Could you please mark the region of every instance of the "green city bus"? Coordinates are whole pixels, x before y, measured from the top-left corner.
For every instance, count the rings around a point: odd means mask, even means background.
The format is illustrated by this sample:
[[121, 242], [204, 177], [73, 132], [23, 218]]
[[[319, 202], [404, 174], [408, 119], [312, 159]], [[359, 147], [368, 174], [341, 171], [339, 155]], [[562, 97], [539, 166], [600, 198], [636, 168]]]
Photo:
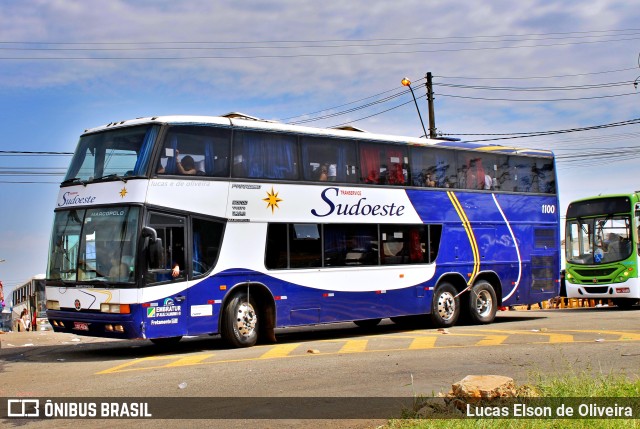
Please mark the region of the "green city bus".
[[607, 301], [611, 300], [619, 307], [628, 308], [638, 303], [640, 296], [640, 281], [638, 273], [638, 261], [640, 254], [638, 240], [640, 224], [640, 191], [632, 194], [605, 195], [578, 200], [568, 205], [566, 216], [565, 241], [566, 271], [566, 292], [568, 298], [590, 299]]

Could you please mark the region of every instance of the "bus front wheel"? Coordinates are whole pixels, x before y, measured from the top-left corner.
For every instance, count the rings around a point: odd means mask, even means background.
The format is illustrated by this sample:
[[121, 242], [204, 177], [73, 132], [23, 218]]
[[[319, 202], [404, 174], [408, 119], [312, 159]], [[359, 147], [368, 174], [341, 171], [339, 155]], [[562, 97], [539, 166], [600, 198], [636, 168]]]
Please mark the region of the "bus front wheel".
[[437, 327], [450, 327], [455, 324], [460, 314], [460, 300], [457, 296], [457, 291], [450, 283], [443, 283], [435, 290], [432, 301], [431, 316], [432, 323]]
[[469, 304], [467, 309], [469, 317], [471, 323], [478, 324], [487, 324], [493, 322], [495, 318], [497, 310], [497, 300], [495, 292], [492, 286], [489, 282], [483, 280], [474, 285], [471, 291], [470, 289], [468, 302]]
[[227, 302], [223, 316], [221, 331], [222, 336], [228, 343], [234, 347], [250, 347], [256, 344], [258, 337], [259, 319], [256, 310], [257, 307], [253, 297], [249, 298], [247, 294], [243, 292], [235, 295]]

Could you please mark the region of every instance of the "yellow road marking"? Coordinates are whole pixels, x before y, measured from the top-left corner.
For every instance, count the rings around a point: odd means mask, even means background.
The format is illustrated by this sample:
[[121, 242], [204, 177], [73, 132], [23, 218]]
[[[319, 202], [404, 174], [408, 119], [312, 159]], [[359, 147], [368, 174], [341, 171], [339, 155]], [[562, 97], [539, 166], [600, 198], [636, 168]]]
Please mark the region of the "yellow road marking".
[[481, 331], [491, 332], [499, 334], [516, 335], [540, 335], [548, 337], [549, 339], [548, 343], [559, 343], [574, 342], [574, 338], [573, 335], [553, 333], [554, 332], [540, 331], [525, 331], [507, 330], [503, 330], [481, 329]]
[[[128, 362], [109, 369], [98, 372], [97, 374], [102, 374], [118, 372], [122, 372], [130, 370], [126, 368], [142, 363], [146, 363], [152, 361], [173, 360], [176, 358], [173, 356], [152, 356], [154, 357], [149, 357], [135, 360]], [[164, 365], [160, 365], [153, 368], [159, 368]], [[149, 369], [148, 367], [143, 369]], [[138, 368], [133, 370], [139, 370]]]
[[636, 333], [621, 331], [613, 331], [591, 330], [572, 330], [567, 332], [588, 333], [600, 335], [619, 335], [618, 341], [630, 340], [636, 341], [640, 340], [640, 333]]
[[259, 359], [265, 359], [285, 357], [287, 356], [301, 344], [295, 343], [293, 344], [287, 344], [277, 345], [273, 347], [268, 351], [260, 356]]
[[490, 346], [501, 345], [508, 337], [508, 335], [486, 335], [485, 338], [475, 343], [476, 346]]
[[437, 338], [436, 336], [425, 336], [423, 337], [416, 337], [412, 342], [408, 348], [414, 350], [417, 349], [425, 349], [434, 348]]
[[[614, 336], [610, 341], [640, 341], [640, 331], [629, 332], [623, 331], [581, 330], [536, 331], [481, 329], [465, 332], [450, 332], [446, 335], [428, 331], [418, 331], [411, 335], [405, 333], [394, 335], [369, 336], [365, 339], [349, 340], [336, 339], [332, 340], [322, 340], [321, 343], [344, 343], [339, 351], [322, 352], [321, 355], [334, 355], [342, 353], [367, 353], [431, 349], [464, 348], [479, 346], [491, 346], [502, 345], [511, 336], [526, 336], [534, 340], [531, 344], [551, 344], [578, 342], [582, 343], [591, 342], [596, 339]], [[191, 365], [201, 365], [256, 361], [275, 358], [314, 357], [318, 354], [299, 353], [291, 354], [304, 343], [291, 343], [272, 346], [267, 346], [268, 350], [258, 357], [251, 357], [231, 359], [209, 360], [215, 354], [197, 354], [183, 357], [170, 355], [152, 356], [133, 360], [96, 373], [98, 374], [108, 374], [166, 368], [173, 368]], [[404, 347], [368, 348], [370, 339], [411, 339], [410, 345]], [[437, 339], [441, 337], [483, 337], [476, 342], [463, 345], [458, 344], [452, 345], [447, 342], [441, 346], [436, 346]], [[575, 340], [572, 334], [593, 334], [593, 338]], [[540, 336], [547, 337], [548, 341], [538, 341], [530, 336]], [[253, 350], [263, 348], [258, 346]]]
[[338, 353], [356, 353], [365, 351], [367, 347], [368, 340], [348, 340], [343, 346]]
[[190, 356], [183, 357], [175, 361], [168, 364], [164, 365], [164, 367], [174, 367], [200, 364], [203, 361], [215, 355], [213, 354], [198, 354]]

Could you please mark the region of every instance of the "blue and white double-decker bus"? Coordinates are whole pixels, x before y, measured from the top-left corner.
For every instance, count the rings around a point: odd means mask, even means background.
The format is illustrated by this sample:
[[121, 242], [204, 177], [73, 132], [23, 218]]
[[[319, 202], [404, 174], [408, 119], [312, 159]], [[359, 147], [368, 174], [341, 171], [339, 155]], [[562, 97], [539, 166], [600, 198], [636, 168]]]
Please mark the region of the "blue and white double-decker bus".
[[108, 124], [83, 133], [58, 196], [51, 239], [47, 275], [47, 313], [54, 330], [93, 336], [173, 342], [186, 335], [219, 334], [233, 346], [251, 346], [258, 340], [273, 341], [275, 328], [352, 321], [361, 326], [375, 326], [383, 317], [408, 324], [429, 318], [436, 327], [454, 326], [460, 316], [473, 323], [491, 323], [500, 307], [539, 302], [557, 295], [559, 272], [559, 221], [554, 156], [549, 152], [451, 141], [380, 135], [357, 131], [291, 126], [233, 114], [221, 117], [173, 116], [144, 118]]

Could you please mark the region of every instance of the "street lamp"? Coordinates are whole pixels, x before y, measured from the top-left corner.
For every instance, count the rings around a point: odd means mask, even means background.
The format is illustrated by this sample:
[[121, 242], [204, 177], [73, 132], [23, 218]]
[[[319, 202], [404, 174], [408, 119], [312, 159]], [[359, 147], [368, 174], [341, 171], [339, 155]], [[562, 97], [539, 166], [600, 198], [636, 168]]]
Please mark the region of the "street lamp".
[[425, 128], [417, 102], [414, 92], [411, 86], [411, 81], [407, 78], [406, 77], [401, 80], [401, 84], [404, 86], [409, 87], [410, 90], [413, 97], [414, 101], [424, 133], [425, 138], [428, 138], [428, 136]]

